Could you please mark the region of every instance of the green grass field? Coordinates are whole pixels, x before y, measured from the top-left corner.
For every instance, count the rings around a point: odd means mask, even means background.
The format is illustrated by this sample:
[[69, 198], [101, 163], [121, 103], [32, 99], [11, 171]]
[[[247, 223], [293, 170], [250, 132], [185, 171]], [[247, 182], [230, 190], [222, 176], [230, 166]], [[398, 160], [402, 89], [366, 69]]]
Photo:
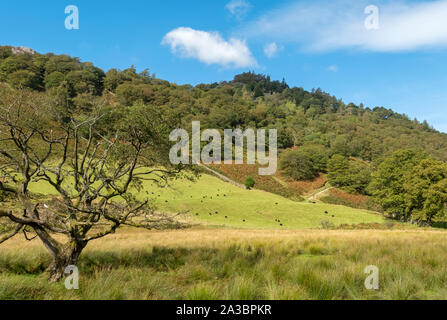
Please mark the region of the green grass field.
[[[373, 222], [380, 223], [384, 222], [383, 217], [370, 212], [337, 205], [307, 203], [303, 202], [296, 202], [267, 192], [256, 190], [248, 191], [229, 184], [209, 175], [203, 175], [196, 183], [183, 180], [175, 181], [170, 188], [154, 189], [153, 185], [145, 185], [146, 190], [153, 190], [155, 194], [150, 191], [148, 196], [154, 196], [158, 206], [162, 211], [177, 212], [189, 209], [189, 214], [195, 222], [213, 225], [241, 228], [283, 228], [288, 229], [311, 228], [319, 227], [322, 220], [332, 221], [333, 225], [366, 223]], [[145, 195], [140, 193], [140, 198]]]
[[[188, 211], [188, 221], [198, 224], [236, 228], [289, 229], [314, 228], [320, 227], [322, 221], [329, 221], [335, 225], [346, 224], [373, 223], [384, 223], [384, 218], [377, 214], [363, 210], [356, 209], [343, 206], [319, 203], [296, 202], [277, 195], [258, 190], [244, 190], [210, 175], [202, 175], [195, 183], [185, 179], [173, 181], [169, 187], [160, 188], [154, 184], [144, 181], [143, 190], [136, 195], [141, 200], [148, 198], [154, 202], [159, 210], [173, 213]], [[32, 192], [47, 194], [52, 192], [50, 187], [44, 183], [35, 183], [30, 188]]]

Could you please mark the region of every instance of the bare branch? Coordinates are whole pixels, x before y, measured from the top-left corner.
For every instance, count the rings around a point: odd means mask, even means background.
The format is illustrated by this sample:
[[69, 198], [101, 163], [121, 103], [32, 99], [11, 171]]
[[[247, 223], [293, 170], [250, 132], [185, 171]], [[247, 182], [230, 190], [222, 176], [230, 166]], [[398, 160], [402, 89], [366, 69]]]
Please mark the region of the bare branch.
[[22, 230], [23, 226], [22, 224], [19, 224], [16, 228], [12, 233], [1, 238], [0, 239], [0, 244], [1, 244], [6, 241], [12, 238], [16, 235]]

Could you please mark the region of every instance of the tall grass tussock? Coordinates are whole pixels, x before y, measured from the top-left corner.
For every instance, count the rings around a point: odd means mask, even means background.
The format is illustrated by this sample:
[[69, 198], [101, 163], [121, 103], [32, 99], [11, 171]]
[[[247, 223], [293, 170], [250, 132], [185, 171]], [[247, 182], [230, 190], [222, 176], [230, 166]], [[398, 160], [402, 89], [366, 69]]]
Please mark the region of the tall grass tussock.
[[[39, 242], [28, 242], [17, 238], [0, 247], [0, 299], [191, 299], [195, 300], [222, 299], [248, 300], [255, 299], [447, 299], [447, 231], [409, 229], [401, 230], [267, 230], [194, 229], [178, 231], [153, 232], [125, 229], [110, 237], [93, 243], [86, 249], [79, 262], [80, 280], [80, 289], [72, 291], [66, 290], [63, 283], [49, 284], [44, 271], [51, 259]], [[366, 290], [364, 284], [365, 279], [364, 268], [369, 265], [376, 265], [380, 271], [380, 290]]]

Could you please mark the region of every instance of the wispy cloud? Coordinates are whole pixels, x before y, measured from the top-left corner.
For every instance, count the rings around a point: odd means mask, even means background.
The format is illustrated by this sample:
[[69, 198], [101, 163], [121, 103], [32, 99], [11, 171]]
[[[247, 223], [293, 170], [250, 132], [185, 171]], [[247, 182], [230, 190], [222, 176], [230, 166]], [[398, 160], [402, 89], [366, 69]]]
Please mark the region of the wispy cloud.
[[173, 53], [185, 58], [193, 58], [207, 64], [215, 64], [227, 67], [234, 67], [239, 68], [256, 66], [257, 63], [245, 42], [236, 38], [232, 38], [227, 41], [223, 39], [219, 33], [215, 32], [209, 32], [197, 30], [190, 28], [180, 27], [166, 34], [162, 42], [163, 45], [169, 45]]
[[276, 42], [272, 42], [264, 46], [264, 54], [270, 59], [271, 59], [276, 56], [279, 52], [283, 50], [283, 47], [276, 44]]
[[260, 36], [274, 41], [291, 42], [298, 43], [302, 49], [313, 51], [326, 51], [347, 48], [354, 48], [371, 51], [388, 52], [417, 50], [431, 48], [447, 47], [447, 0], [442, 0], [426, 2], [403, 1], [385, 1], [377, 0], [378, 4], [380, 22], [378, 30], [368, 30], [365, 26], [365, 20], [368, 16], [364, 9], [372, 2], [363, 0], [357, 1], [335, 0], [331, 1], [323, 0], [308, 2], [295, 2], [284, 7], [269, 12], [246, 26], [242, 31], [244, 35], [252, 37]]
[[239, 19], [242, 19], [248, 12], [251, 8], [252, 7], [250, 3], [244, 0], [231, 0], [225, 7], [232, 15]]
[[338, 72], [339, 68], [337, 65], [332, 65], [328, 67], [327, 70], [333, 72]]

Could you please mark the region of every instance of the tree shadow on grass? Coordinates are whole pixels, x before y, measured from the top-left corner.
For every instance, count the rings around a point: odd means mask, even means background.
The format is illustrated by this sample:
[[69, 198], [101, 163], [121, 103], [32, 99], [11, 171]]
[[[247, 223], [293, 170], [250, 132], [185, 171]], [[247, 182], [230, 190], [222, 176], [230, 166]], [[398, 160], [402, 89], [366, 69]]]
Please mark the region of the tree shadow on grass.
[[[159, 247], [154, 247], [151, 249], [141, 249], [120, 251], [106, 250], [88, 250], [82, 253], [78, 263], [79, 269], [86, 273], [90, 273], [99, 270], [107, 270], [116, 269], [120, 267], [148, 267], [158, 271], [165, 271], [175, 269], [183, 266], [188, 258], [193, 254], [193, 250], [180, 248], [176, 249]], [[20, 255], [16, 256], [12, 255], [0, 257], [0, 273], [4, 272], [19, 275], [37, 275], [43, 273], [51, 262], [51, 257], [46, 252], [38, 255]]]
[[[84, 274], [92, 274], [99, 271], [108, 271], [120, 268], [150, 268], [158, 272], [165, 272], [178, 269], [188, 264], [194, 265], [195, 264], [220, 265], [226, 262], [237, 263], [244, 267], [251, 268], [265, 257], [265, 248], [260, 247], [256, 248], [249, 247], [245, 248], [238, 245], [232, 245], [222, 248], [210, 248], [206, 247], [198, 248], [171, 248], [159, 246], [145, 249], [112, 250], [88, 250], [81, 254], [78, 265], [79, 270]], [[0, 257], [0, 272], [24, 275], [37, 275], [42, 274], [49, 264], [51, 260], [49, 254], [39, 254], [38, 256], [22, 255], [18, 256]]]
[[83, 272], [91, 272], [100, 269], [116, 269], [120, 267], [151, 268], [157, 271], [166, 271], [176, 269], [183, 266], [187, 260], [193, 253], [193, 249], [175, 248], [177, 249], [159, 247], [155, 247], [151, 250], [139, 249], [122, 252], [108, 251], [88, 251], [81, 255], [79, 263], [79, 268], [82, 268]]
[[243, 248], [237, 245], [233, 245], [225, 248], [171, 248], [156, 246], [151, 249], [139, 249], [120, 252], [112, 251], [87, 251], [80, 257], [79, 266], [85, 272], [91, 272], [99, 270], [107, 270], [125, 267], [140, 268], [151, 268], [157, 271], [165, 272], [171, 270], [175, 270], [182, 267], [187, 264], [213, 264], [217, 263], [221, 264], [230, 261], [232, 262], [239, 261], [248, 267], [252, 267], [262, 259], [265, 253], [263, 248]]
[[446, 229], [447, 229], [447, 222], [435, 222], [432, 226], [433, 228]]

